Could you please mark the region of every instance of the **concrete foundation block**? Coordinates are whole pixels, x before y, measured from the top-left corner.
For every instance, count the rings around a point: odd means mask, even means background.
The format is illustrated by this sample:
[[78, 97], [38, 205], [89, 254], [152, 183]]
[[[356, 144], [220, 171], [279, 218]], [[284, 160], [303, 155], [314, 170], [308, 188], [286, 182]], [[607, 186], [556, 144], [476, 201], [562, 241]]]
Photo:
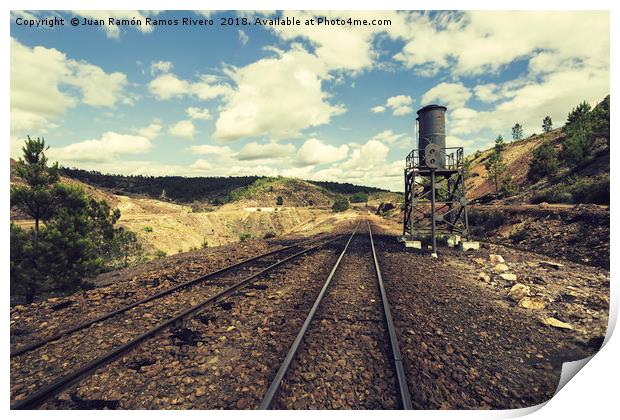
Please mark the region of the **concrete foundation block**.
[[452, 248], [458, 245], [461, 241], [461, 239], [459, 235], [452, 235], [447, 238], [447, 246], [451, 248]]
[[422, 245], [421, 241], [412, 240], [409, 240], [405, 241], [405, 247], [407, 248], [422, 249]]
[[476, 250], [480, 249], [480, 243], [476, 241], [464, 241], [460, 243], [460, 249], [463, 251], [472, 250]]

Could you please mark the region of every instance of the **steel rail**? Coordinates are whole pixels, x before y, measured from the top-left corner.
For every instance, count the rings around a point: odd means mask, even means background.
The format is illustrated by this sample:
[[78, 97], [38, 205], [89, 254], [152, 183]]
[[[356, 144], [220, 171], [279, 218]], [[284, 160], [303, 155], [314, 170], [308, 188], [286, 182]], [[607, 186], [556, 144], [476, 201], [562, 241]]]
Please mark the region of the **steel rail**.
[[315, 241], [320, 239], [314, 238], [283, 247], [258, 255], [249, 258], [207, 274], [180, 284], [176, 285], [143, 299], [102, 315], [94, 319], [86, 321], [68, 329], [57, 333], [51, 336], [27, 345], [15, 350], [10, 353], [11, 358], [18, 356], [36, 349], [61, 338], [98, 323], [125, 312], [131, 309], [172, 293], [176, 291], [196, 284], [218, 275], [219, 275], [258, 259]]
[[390, 308], [375, 248], [370, 224], [367, 219], [367, 222], [375, 269], [379, 285], [385, 320], [387, 326], [393, 358], [395, 368], [398, 382], [402, 405], [403, 409], [408, 410], [413, 409], [402, 358]]
[[97, 369], [110, 363], [145, 340], [155, 335], [166, 328], [173, 325], [178, 321], [201, 310], [211, 304], [247, 285], [260, 276], [291, 260], [341, 238], [342, 234], [332, 239], [320, 243], [283, 259], [219, 292], [200, 303], [189, 308], [177, 315], [161, 323], [155, 327], [126, 343], [110, 351], [104, 355], [86, 364], [40, 388], [25, 398], [14, 403], [10, 408], [14, 410], [25, 409], [35, 409], [48, 399]]
[[296, 337], [292, 344], [275, 377], [269, 387], [260, 404], [259, 409], [264, 410], [269, 409], [272, 402], [278, 391], [283, 379], [287, 372], [300, 346], [305, 334], [309, 327], [320, 304], [338, 267], [346, 252], [360, 224], [358, 222], [330, 273]]

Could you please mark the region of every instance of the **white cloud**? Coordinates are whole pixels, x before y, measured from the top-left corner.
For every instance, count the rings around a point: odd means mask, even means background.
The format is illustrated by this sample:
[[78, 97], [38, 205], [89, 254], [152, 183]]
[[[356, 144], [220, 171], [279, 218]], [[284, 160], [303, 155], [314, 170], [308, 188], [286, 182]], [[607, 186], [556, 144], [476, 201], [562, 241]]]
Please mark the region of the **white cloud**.
[[169, 61], [155, 61], [157, 62], [152, 62], [150, 66], [150, 73], [154, 76], [155, 74], [162, 73], [169, 73], [172, 69], [174, 64]]
[[[127, 84], [126, 76], [121, 72], [107, 73], [100, 68], [87, 62], [70, 59], [62, 52], [56, 49], [39, 46], [27, 47], [11, 37], [11, 134], [12, 138], [23, 137], [33, 130], [44, 133], [46, 129], [52, 126], [55, 119], [61, 116], [70, 108], [74, 107], [81, 101], [88, 105], [99, 107], [113, 107], [123, 96], [123, 91]], [[77, 88], [81, 95], [77, 94], [67, 87]]]
[[501, 96], [498, 92], [498, 86], [494, 83], [489, 83], [487, 84], [478, 85], [474, 87], [474, 91], [475, 97], [479, 100], [483, 102], [494, 102], [501, 98]]
[[390, 162], [387, 159], [389, 147], [374, 138], [364, 143], [349, 143], [353, 151], [349, 159], [341, 162], [336, 162], [326, 168], [316, 171], [308, 172], [306, 177], [309, 179], [322, 180], [337, 180], [340, 182], [349, 182], [360, 185], [367, 185], [393, 189], [402, 190], [402, 177], [403, 163], [400, 159], [396, 161]]
[[407, 115], [413, 112], [413, 108], [409, 106], [405, 106], [401, 107], [394, 109], [393, 114], [395, 116], [402, 116]]
[[[577, 68], [568, 68], [542, 77], [535, 81], [530, 81], [526, 83], [508, 83], [509, 89], [505, 85], [499, 85], [497, 90], [499, 98], [493, 108], [487, 111], [479, 111], [469, 108], [458, 108], [449, 113], [448, 125], [447, 129], [450, 134], [464, 136], [472, 136], [484, 130], [490, 131], [492, 136], [502, 133], [506, 139], [510, 137], [510, 128], [517, 122], [522, 124], [526, 135], [535, 132], [541, 133], [542, 119], [548, 114], [556, 124], [565, 122], [568, 111], [577, 104], [584, 100], [595, 105], [609, 93], [609, 69]], [[485, 144], [490, 139], [480, 139], [480, 145]]]
[[127, 82], [125, 74], [118, 72], [107, 74], [100, 67], [86, 63], [70, 62], [70, 66], [73, 70], [73, 74], [66, 79], [66, 83], [71, 84], [77, 87], [82, 91], [84, 103], [93, 106], [101, 106], [110, 107], [114, 106], [117, 101], [121, 97], [121, 93]]
[[385, 130], [372, 137], [372, 140], [376, 140], [390, 144], [393, 144], [402, 139], [406, 137], [405, 133], [396, 134], [391, 130]]
[[221, 140], [234, 140], [244, 137], [251, 137], [265, 135], [274, 139], [299, 137], [302, 129], [329, 123], [332, 117], [344, 113], [345, 109], [342, 105], [333, 105], [327, 102], [328, 94], [323, 91], [321, 85], [322, 81], [328, 78], [327, 68], [313, 55], [300, 48], [296, 47], [287, 52], [277, 52], [277, 57], [263, 59], [241, 68], [230, 68], [227, 73], [235, 82], [237, 87], [229, 97], [216, 123], [215, 138]]
[[386, 102], [386, 106], [394, 109], [397, 108], [411, 105], [413, 101], [411, 97], [407, 95], [399, 95], [388, 98]]
[[[144, 24], [147, 16], [157, 15], [158, 11], [139, 11], [125, 10], [107, 11], [85, 10], [83, 11], [71, 11], [74, 15], [91, 19], [103, 19], [106, 24], [100, 27], [105, 31], [108, 38], [116, 39], [119, 38], [120, 32], [120, 28], [124, 27], [131, 28], [143, 33], [152, 33], [154, 26]], [[133, 19], [142, 21], [142, 25], [131, 25], [121, 26], [108, 24], [110, 18], [124, 20], [129, 20]]]
[[371, 111], [375, 113], [382, 113], [388, 108], [392, 110], [394, 116], [401, 116], [409, 114], [414, 111], [412, 107], [413, 100], [410, 96], [406, 95], [396, 95], [388, 98], [384, 106], [379, 105], [372, 108], [371, 107]]
[[84, 162], [112, 162], [124, 155], [138, 154], [147, 152], [151, 147], [151, 143], [149, 139], [145, 137], [124, 134], [120, 134], [115, 132], [105, 132], [100, 139], [87, 140], [62, 147], [57, 148], [51, 147], [48, 153], [51, 160], [57, 160], [60, 162], [71, 162], [80, 164]]
[[195, 133], [195, 127], [192, 120], [181, 120], [169, 128], [168, 133], [174, 136], [188, 139], [192, 139]]
[[162, 74], [149, 83], [149, 91], [158, 99], [163, 100], [170, 99], [174, 97], [180, 97], [188, 94], [190, 90], [190, 84], [186, 81], [180, 79], [173, 74]]
[[295, 152], [295, 147], [291, 144], [280, 144], [273, 142], [266, 144], [260, 144], [255, 142], [251, 142], [244, 145], [236, 155], [236, 158], [243, 161], [246, 160], [256, 160], [280, 158], [290, 156]]
[[472, 94], [470, 90], [461, 83], [451, 83], [443, 82], [428, 90], [422, 97], [422, 101], [424, 105], [427, 105], [436, 102], [441, 105], [446, 105], [449, 109], [454, 108], [463, 107], [467, 101], [471, 98]]
[[392, 24], [383, 26], [379, 25], [324, 25], [318, 31], [316, 26], [304, 25], [275, 26], [271, 28], [282, 39], [292, 41], [300, 38], [311, 42], [314, 47], [315, 56], [331, 70], [337, 70], [357, 73], [373, 67], [376, 63], [381, 51], [376, 51], [373, 43], [379, 34], [387, 34], [393, 38], [403, 36], [406, 32], [405, 14], [394, 11], [310, 11], [306, 12], [292, 11], [284, 11], [283, 17], [299, 18], [302, 22], [307, 19], [319, 17], [326, 17], [331, 20], [339, 18], [343, 20], [354, 19], [370, 21], [374, 19], [389, 19]]
[[[427, 13], [411, 15], [407, 33], [404, 37], [406, 43], [402, 51], [394, 57], [409, 67], [431, 74], [445, 67], [454, 75], [475, 75], [498, 71], [502, 67], [518, 59], [529, 58], [543, 53], [553, 55], [555, 66], [562, 61], [576, 59], [591, 64], [607, 63], [609, 58], [609, 13], [576, 11], [565, 12], [527, 11], [474, 11], [466, 13], [448, 12], [431, 15]], [[586, 34], [598, 34], [594, 39]]]
[[353, 151], [351, 158], [343, 164], [343, 168], [356, 169], [361, 169], [370, 170], [376, 165], [384, 162], [387, 157], [389, 150], [388, 146], [377, 140], [369, 140], [369, 141]]
[[380, 106], [371, 107], [371, 112], [376, 113], [381, 113], [385, 112], [386, 108], [383, 106], [378, 105]]
[[239, 40], [242, 45], [246, 45], [249, 40], [249, 37], [244, 30], [238, 30], [239, 38]]
[[180, 98], [189, 96], [193, 96], [202, 100], [206, 100], [228, 95], [231, 91], [230, 86], [226, 84], [217, 82], [220, 79], [211, 75], [202, 75], [197, 82], [189, 82], [179, 78], [174, 73], [163, 73], [158, 76], [149, 83], [149, 91], [159, 100], [166, 100], [174, 98]]
[[198, 159], [191, 165], [191, 169], [195, 169], [201, 171], [207, 170], [210, 171], [214, 168], [212, 162], [204, 159]]
[[297, 152], [297, 158], [300, 165], [303, 166], [332, 163], [345, 159], [348, 154], [350, 148], [346, 145], [342, 145], [338, 147], [324, 143], [317, 139], [311, 138], [302, 145]]
[[136, 130], [137, 134], [150, 140], [152, 140], [158, 136], [159, 136], [163, 127], [159, 120], [153, 120], [153, 122], [147, 126]]
[[389, 97], [385, 103], [385, 107], [392, 109], [392, 115], [399, 116], [405, 115], [409, 114], [413, 112], [413, 108], [411, 106], [413, 103], [413, 99], [408, 95], [398, 95], [396, 96]]
[[191, 119], [198, 120], [204, 120], [206, 121], [211, 119], [211, 115], [209, 109], [206, 108], [190, 107], [186, 109], [187, 116], [188, 115]]

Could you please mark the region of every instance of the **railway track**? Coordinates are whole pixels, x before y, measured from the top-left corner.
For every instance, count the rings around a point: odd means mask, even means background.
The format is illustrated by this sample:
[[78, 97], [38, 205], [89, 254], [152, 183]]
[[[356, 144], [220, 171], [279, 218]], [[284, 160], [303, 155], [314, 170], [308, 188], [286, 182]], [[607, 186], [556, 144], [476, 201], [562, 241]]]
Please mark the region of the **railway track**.
[[260, 409], [279, 408], [396, 408], [396, 398], [400, 408], [411, 409], [412, 405], [398, 342], [375, 248], [370, 224], [367, 220], [368, 242], [364, 243], [364, 238], [353, 232], [324, 283], [322, 288], [272, 381], [260, 404]]
[[[233, 270], [246, 270], [250, 263], [255, 263], [267, 257], [275, 256], [277, 260], [277, 255], [294, 249], [316, 241], [321, 240], [321, 238], [314, 238], [312, 239], [298, 242], [257, 255], [245, 259], [217, 270], [181, 283], [175, 285], [132, 303], [128, 304], [99, 316], [72, 326], [39, 339], [32, 340], [31, 342], [11, 350], [10, 355], [11, 358], [16, 357], [34, 350], [54, 341], [58, 340], [71, 334], [107, 320], [111, 318], [124, 313], [136, 307], [141, 306], [184, 289], [189, 289], [195, 286], [200, 285], [208, 280], [215, 281], [219, 281], [222, 275], [230, 273]], [[261, 263], [264, 268], [272, 263], [268, 260]]]
[[[102, 367], [166, 329], [180, 326], [183, 320], [231, 295], [282, 265], [338, 240], [340, 236], [329, 239], [319, 238], [294, 244], [252, 257], [214, 272], [177, 285], [141, 300], [15, 350], [11, 354], [12, 376], [17, 372], [22, 381], [15, 385], [12, 377], [12, 409], [35, 409], [46, 400], [82, 378]], [[65, 358], [49, 357], [57, 354], [70, 355]], [[68, 366], [80, 366], [67, 373]], [[95, 357], [89, 349], [99, 349]], [[77, 334], [81, 335], [74, 340], [69, 340]]]

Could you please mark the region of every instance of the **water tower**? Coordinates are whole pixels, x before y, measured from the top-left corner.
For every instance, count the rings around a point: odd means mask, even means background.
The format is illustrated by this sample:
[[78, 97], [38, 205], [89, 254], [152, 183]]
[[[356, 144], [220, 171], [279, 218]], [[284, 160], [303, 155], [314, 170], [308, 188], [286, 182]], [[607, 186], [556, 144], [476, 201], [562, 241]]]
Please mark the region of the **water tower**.
[[477, 248], [477, 243], [460, 241], [469, 239], [469, 232], [464, 166], [463, 147], [446, 147], [446, 137], [445, 116], [447, 107], [439, 105], [428, 105], [417, 111], [416, 125], [418, 134], [418, 144], [417, 149], [412, 150], [406, 158], [406, 166], [404, 171], [405, 187], [405, 208], [403, 224], [403, 233], [406, 245], [421, 248], [422, 242], [429, 241], [432, 248], [433, 256], [436, 256], [438, 238], [445, 239], [449, 245], [455, 246], [460, 243], [463, 249]]

